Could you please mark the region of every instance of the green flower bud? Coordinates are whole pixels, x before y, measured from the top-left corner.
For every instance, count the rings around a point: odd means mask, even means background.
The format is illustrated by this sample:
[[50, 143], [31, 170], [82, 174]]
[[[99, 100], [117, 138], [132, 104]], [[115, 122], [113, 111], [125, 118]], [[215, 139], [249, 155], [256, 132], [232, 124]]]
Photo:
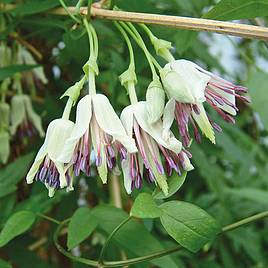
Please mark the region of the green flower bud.
[[165, 93], [162, 86], [161, 82], [157, 79], [152, 81], [149, 86], [146, 93], [146, 108], [148, 112], [148, 118], [150, 123], [154, 123], [158, 121], [161, 117], [163, 113], [165, 104]]

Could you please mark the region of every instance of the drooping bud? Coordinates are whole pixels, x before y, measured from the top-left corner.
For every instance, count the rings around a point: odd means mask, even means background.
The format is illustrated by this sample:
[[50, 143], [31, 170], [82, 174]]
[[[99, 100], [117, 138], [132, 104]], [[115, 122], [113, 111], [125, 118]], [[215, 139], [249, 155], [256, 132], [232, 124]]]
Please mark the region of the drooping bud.
[[165, 104], [165, 93], [162, 86], [161, 82], [157, 79], [152, 81], [149, 86], [146, 93], [146, 106], [148, 113], [148, 118], [150, 123], [154, 123], [158, 121], [161, 117], [163, 113]]
[[158, 38], [154, 36], [151, 39], [151, 41], [153, 45], [157, 55], [158, 55], [163, 58], [167, 61], [170, 62], [174, 60], [174, 58], [171, 53], [170, 50], [172, 47], [172, 43], [168, 41], [161, 39]]

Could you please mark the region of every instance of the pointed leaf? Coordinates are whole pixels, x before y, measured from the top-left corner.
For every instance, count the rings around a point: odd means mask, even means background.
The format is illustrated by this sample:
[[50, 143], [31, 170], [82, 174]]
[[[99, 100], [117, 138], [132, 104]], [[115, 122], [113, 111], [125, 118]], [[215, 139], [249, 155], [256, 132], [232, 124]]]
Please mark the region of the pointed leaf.
[[176, 193], [181, 187], [184, 183], [187, 175], [187, 172], [185, 172], [180, 176], [176, 173], [175, 173], [170, 177], [167, 179], [168, 187], [169, 190], [168, 195], [164, 195], [164, 194], [161, 189], [157, 188], [156, 187], [152, 195], [154, 199], [164, 199], [169, 197]]
[[205, 211], [198, 207], [190, 203], [179, 201], [172, 201], [165, 203], [160, 206], [163, 212], [160, 218], [162, 224], [170, 236], [172, 236], [180, 245], [193, 252], [197, 252], [201, 248], [207, 243], [214, 239], [216, 235], [220, 232], [220, 227], [216, 220]]
[[67, 245], [69, 250], [72, 249], [78, 245], [83, 241], [94, 231], [97, 226], [97, 221], [95, 217], [92, 214], [89, 208], [85, 207], [84, 207], [77, 209], [71, 219], [70, 223], [68, 227], [68, 232]]
[[134, 203], [130, 212], [130, 215], [135, 217], [142, 218], [156, 218], [161, 216], [162, 211], [158, 207], [153, 199], [152, 195], [151, 195], [147, 193], [142, 193], [140, 194], [139, 194]]
[[222, 20], [248, 19], [251, 18], [266, 16], [268, 15], [268, 0], [222, 0], [204, 16], [206, 18]]
[[28, 230], [32, 225], [34, 222], [36, 217], [35, 214], [29, 211], [19, 211], [11, 216], [7, 221], [2, 230], [0, 234], [0, 247], [2, 247], [8, 243], [12, 239]]

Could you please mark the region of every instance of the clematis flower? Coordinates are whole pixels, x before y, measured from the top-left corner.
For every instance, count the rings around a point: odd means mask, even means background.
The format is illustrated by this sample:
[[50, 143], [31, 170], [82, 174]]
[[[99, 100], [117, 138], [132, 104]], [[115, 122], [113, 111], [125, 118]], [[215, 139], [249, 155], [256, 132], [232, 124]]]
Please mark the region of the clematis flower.
[[[182, 139], [185, 146], [189, 146], [191, 139], [188, 126], [190, 124], [192, 125], [194, 132], [195, 139], [199, 142], [201, 141], [201, 137], [198, 128], [199, 127], [204, 135], [211, 140], [212, 143], [215, 143], [215, 137], [214, 130], [221, 131], [220, 126], [213, 122], [206, 112], [203, 105], [204, 102], [208, 103], [224, 120], [231, 123], [235, 123], [233, 116], [235, 116], [238, 110], [236, 103], [236, 98], [240, 99], [248, 103], [248, 99], [240, 94], [248, 92], [246, 88], [241, 86], [237, 86], [203, 69], [193, 62], [185, 60], [177, 60], [169, 63], [162, 69], [161, 74], [162, 81], [167, 94], [171, 101], [168, 103], [170, 116], [175, 116]], [[173, 103], [172, 99], [176, 100]]]
[[[140, 152], [130, 152], [122, 159], [122, 167], [124, 175], [124, 184], [127, 192], [130, 193], [135, 188], [141, 188], [142, 184], [143, 170], [144, 165], [149, 182], [153, 182], [159, 185], [159, 186], [165, 194], [168, 194], [167, 176], [171, 175], [173, 169], [180, 174], [182, 170], [191, 171], [193, 168], [189, 160], [190, 154], [182, 148], [181, 142], [177, 140], [167, 126], [165, 138], [162, 137], [163, 123], [159, 120], [153, 124], [151, 124], [148, 116], [146, 102], [141, 101], [127, 107], [122, 111], [121, 120], [129, 136], [134, 138]], [[162, 157], [164, 158], [166, 166], [166, 172], [162, 162]]]
[[18, 132], [19, 136], [30, 136], [30, 137], [35, 134], [38, 133], [40, 137], [44, 137], [44, 133], [40, 116], [34, 111], [32, 105], [30, 97], [24, 94], [20, 94], [14, 96], [11, 101], [11, 125], [10, 130], [12, 135], [14, 135]]
[[57, 189], [67, 187], [67, 191], [73, 190], [72, 181], [73, 176], [73, 172], [72, 167], [66, 166], [62, 163], [57, 160], [62, 151], [65, 142], [69, 137], [71, 133], [74, 126], [74, 123], [67, 119], [59, 118], [61, 119], [56, 119], [51, 122], [48, 127], [44, 143], [40, 149], [36, 157], [32, 166], [27, 175], [26, 180], [28, 184], [32, 184], [34, 180], [41, 181], [47, 188], [49, 192], [49, 196], [52, 197]]
[[124, 128], [119, 118], [110, 103], [107, 97], [101, 94], [85, 95], [79, 102], [77, 106], [76, 121], [74, 128], [69, 138], [66, 140], [64, 148], [59, 160], [60, 161], [74, 166], [74, 173], [77, 177], [81, 171], [90, 176], [90, 157], [92, 149], [94, 153], [96, 166], [103, 183], [107, 182], [108, 169], [112, 170], [116, 163], [116, 158], [117, 152], [124, 156], [126, 152], [135, 153], [137, 150], [134, 139], [128, 137]]

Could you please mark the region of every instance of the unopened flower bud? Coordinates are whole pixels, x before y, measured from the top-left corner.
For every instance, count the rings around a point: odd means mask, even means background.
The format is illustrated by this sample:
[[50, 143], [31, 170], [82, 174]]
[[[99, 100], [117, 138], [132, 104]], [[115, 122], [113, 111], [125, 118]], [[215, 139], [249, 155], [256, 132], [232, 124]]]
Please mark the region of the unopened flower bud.
[[163, 113], [165, 104], [165, 93], [162, 86], [161, 82], [159, 80], [155, 80], [150, 83], [150, 84], [147, 90], [146, 95], [146, 106], [148, 113], [148, 118], [150, 123], [154, 123], [158, 121], [161, 117]]

